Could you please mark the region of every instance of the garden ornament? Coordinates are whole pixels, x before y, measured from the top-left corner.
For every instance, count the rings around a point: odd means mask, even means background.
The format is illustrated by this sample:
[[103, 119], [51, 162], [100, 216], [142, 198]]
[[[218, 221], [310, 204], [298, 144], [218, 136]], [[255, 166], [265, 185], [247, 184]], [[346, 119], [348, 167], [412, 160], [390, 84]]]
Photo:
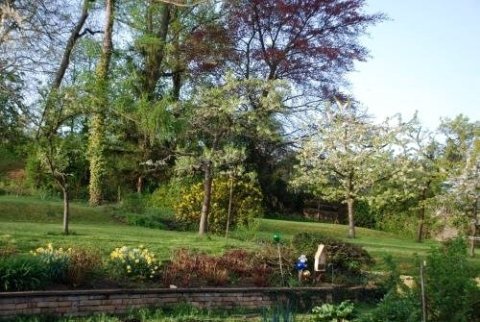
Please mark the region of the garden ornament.
[[[306, 256], [307, 255], [302, 254], [297, 260], [297, 261], [295, 264], [295, 268], [298, 272], [298, 277], [299, 283], [301, 283], [303, 278], [307, 278], [310, 274], [309, 273], [311, 272], [307, 271], [306, 270], [306, 269], [308, 266], [307, 262], [308, 260]], [[305, 274], [303, 273], [308, 272], [308, 274]]]
[[277, 248], [279, 261], [279, 266], [282, 280], [282, 284], [284, 284], [284, 277], [282, 264], [282, 260], [280, 242], [281, 238], [279, 233], [275, 233], [273, 236], [273, 242], [277, 244]]
[[326, 259], [325, 245], [323, 244], [319, 244], [318, 247], [317, 251], [315, 254], [314, 269], [316, 272], [325, 271]]

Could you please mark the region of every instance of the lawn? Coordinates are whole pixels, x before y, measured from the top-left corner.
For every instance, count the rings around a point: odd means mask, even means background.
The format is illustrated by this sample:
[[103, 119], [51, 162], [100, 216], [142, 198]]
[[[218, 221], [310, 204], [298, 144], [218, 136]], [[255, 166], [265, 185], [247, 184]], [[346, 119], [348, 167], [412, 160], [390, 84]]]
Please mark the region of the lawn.
[[95, 248], [106, 254], [110, 253], [113, 249], [124, 245], [133, 246], [145, 245], [163, 259], [169, 258], [172, 250], [180, 248], [196, 249], [212, 253], [222, 253], [226, 248], [239, 247], [248, 249], [254, 247], [254, 243], [231, 239], [227, 241], [223, 237], [215, 236], [200, 237], [192, 232], [181, 232], [146, 228], [127, 225], [121, 222], [114, 216], [115, 210], [110, 207], [103, 207], [93, 208], [81, 203], [72, 203], [70, 229], [72, 234], [68, 236], [62, 235], [62, 216], [63, 206], [60, 201], [47, 201], [34, 198], [0, 196], [0, 236], [9, 235], [13, 238], [18, 249], [23, 253], [52, 242], [57, 247], [67, 248], [72, 246], [91, 247]]
[[[67, 248], [73, 246], [92, 247], [100, 250], [103, 254], [107, 254], [117, 247], [125, 245], [133, 246], [144, 245], [153, 251], [162, 259], [170, 258], [173, 250], [180, 248], [196, 249], [217, 255], [230, 248], [243, 248], [253, 250], [262, 246], [257, 240], [271, 240], [273, 233], [279, 232], [286, 244], [297, 232], [318, 232], [364, 246], [378, 262], [376, 269], [381, 269], [382, 258], [387, 254], [392, 255], [403, 271], [407, 271], [413, 263], [414, 254], [423, 255], [437, 242], [418, 243], [393, 234], [362, 228], [357, 228], [357, 238], [353, 240], [346, 238], [347, 227], [343, 225], [265, 219], [261, 219], [257, 231], [248, 233], [248, 238], [239, 233], [245, 239], [232, 238], [228, 240], [220, 236], [210, 236], [200, 237], [194, 232], [184, 232], [153, 229], [126, 225], [115, 217], [115, 208], [106, 206], [93, 208], [81, 203], [72, 203], [71, 228], [72, 233], [69, 237], [62, 234], [62, 205], [60, 201], [48, 201], [35, 198], [0, 196], [0, 235], [10, 235], [15, 241], [20, 252], [26, 252], [51, 242], [57, 247]], [[473, 261], [480, 268], [480, 260], [477, 256]]]

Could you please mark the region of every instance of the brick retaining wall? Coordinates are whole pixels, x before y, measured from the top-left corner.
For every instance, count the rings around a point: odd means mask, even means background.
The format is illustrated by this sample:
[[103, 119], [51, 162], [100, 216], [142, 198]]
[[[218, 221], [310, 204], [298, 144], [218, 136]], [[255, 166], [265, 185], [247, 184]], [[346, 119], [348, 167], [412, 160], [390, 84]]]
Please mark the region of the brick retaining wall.
[[230, 309], [234, 308], [255, 309], [268, 307], [277, 302], [290, 299], [299, 307], [310, 309], [311, 306], [326, 302], [336, 302], [346, 299], [351, 299], [355, 301], [378, 296], [377, 290], [360, 287], [351, 288], [329, 287], [319, 288], [212, 288], [178, 289], [90, 290], [20, 292], [0, 293], [0, 319], [23, 315], [83, 316], [98, 313], [124, 313], [131, 309], [172, 306], [176, 304], [187, 303], [200, 308], [209, 308]]

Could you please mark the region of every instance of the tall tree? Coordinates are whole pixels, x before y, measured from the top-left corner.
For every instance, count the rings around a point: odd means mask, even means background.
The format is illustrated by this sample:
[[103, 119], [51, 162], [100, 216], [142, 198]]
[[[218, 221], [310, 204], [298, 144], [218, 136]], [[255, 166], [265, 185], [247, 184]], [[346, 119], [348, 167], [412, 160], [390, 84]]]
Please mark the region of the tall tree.
[[[168, 52], [167, 39], [172, 19], [173, 6], [162, 2], [150, 1], [140, 4], [136, 0], [127, 6], [127, 16], [129, 20], [129, 25], [132, 29], [135, 36], [134, 45], [134, 55], [139, 54], [140, 59], [132, 59], [132, 70], [126, 71], [135, 75], [135, 82], [129, 82], [134, 87], [131, 89], [132, 97], [126, 108], [135, 121], [134, 125], [138, 132], [136, 140], [139, 163], [145, 162], [153, 158], [153, 144], [157, 139], [164, 140], [168, 139], [167, 126], [162, 129], [162, 126], [169, 122], [167, 108], [170, 102], [168, 98], [158, 88], [159, 82], [165, 74], [165, 60]], [[145, 178], [150, 169], [137, 166], [136, 188], [138, 193], [142, 192]]]
[[[49, 94], [46, 100], [55, 105], [55, 109], [51, 109], [45, 114], [44, 125], [41, 129], [40, 134], [37, 138], [37, 153], [43, 167], [52, 177], [62, 192], [63, 200], [63, 234], [69, 235], [70, 210], [70, 191], [71, 183], [74, 178], [73, 170], [75, 163], [82, 159], [84, 152], [82, 147], [81, 136], [71, 131], [66, 133], [61, 129], [67, 122], [81, 113], [80, 99], [76, 96], [75, 89], [69, 88], [61, 91], [56, 90], [54, 95]], [[52, 103], [54, 99], [56, 103]]]
[[[206, 51], [218, 42], [210, 40], [218, 14], [209, 2], [190, 8], [183, 8], [158, 1], [150, 1], [140, 4], [135, 1], [124, 3], [121, 20], [127, 22], [134, 37], [134, 46], [124, 51], [126, 64], [124, 66], [125, 80], [120, 105], [129, 117], [129, 138], [135, 146], [137, 163], [142, 164], [149, 160], [162, 159], [172, 155], [174, 148], [173, 134], [177, 131], [178, 117], [174, 107], [180, 99], [181, 89], [189, 81], [189, 89], [195, 86], [191, 83], [198, 82], [201, 77], [192, 77], [192, 73], [196, 73], [201, 69], [205, 72], [200, 66], [206, 59]], [[137, 192], [141, 192], [146, 178], [151, 176], [154, 169], [136, 165], [135, 170]]]
[[[265, 195], [270, 196], [276, 191], [271, 187], [272, 175], [276, 166], [275, 161], [292, 139], [281, 140], [280, 138], [291, 135], [291, 124], [296, 121], [297, 112], [315, 109], [320, 106], [319, 102], [329, 98], [336, 94], [345, 74], [352, 70], [355, 62], [366, 60], [367, 50], [358, 40], [368, 27], [382, 20], [384, 16], [380, 14], [366, 14], [363, 10], [366, 4], [365, 0], [239, 0], [225, 0], [226, 24], [233, 40], [236, 55], [230, 65], [239, 77], [272, 80], [277, 79], [288, 80], [292, 85], [291, 95], [285, 98], [288, 114], [269, 121], [277, 123], [277, 140], [249, 142], [248, 151], [248, 162], [254, 166], [259, 175], [260, 184]], [[275, 200], [267, 200], [272, 208]]]
[[79, 112], [78, 104], [72, 102], [74, 90], [62, 91], [61, 86], [70, 63], [72, 52], [77, 42], [86, 32], [82, 31], [89, 15], [91, 5], [89, 0], [84, 0], [78, 20], [73, 26], [64, 48], [61, 61], [56, 70], [44, 100], [44, 107], [37, 134], [38, 151], [44, 166], [51, 175], [62, 191], [64, 203], [63, 220], [63, 229], [65, 234], [69, 234], [69, 219], [70, 215], [69, 200], [69, 177], [72, 175], [68, 172], [73, 158], [73, 151], [79, 150], [71, 144], [72, 140], [61, 137], [60, 128], [71, 118], [76, 116]]
[[90, 123], [90, 127], [88, 147], [88, 156], [90, 164], [89, 204], [93, 205], [98, 205], [102, 202], [103, 196], [102, 181], [106, 171], [106, 164], [104, 152], [105, 146], [105, 115], [109, 106], [108, 93], [108, 78], [111, 58], [113, 50], [112, 38], [114, 18], [115, 0], [105, 0], [105, 24], [102, 51], [96, 72], [96, 76], [92, 115]]
[[392, 147], [397, 129], [386, 123], [378, 125], [371, 123], [361, 111], [348, 103], [337, 102], [333, 108], [326, 108], [321, 118], [311, 125], [313, 132], [302, 144], [298, 157], [299, 163], [296, 167], [296, 171], [292, 180], [293, 185], [307, 190], [326, 200], [341, 201], [347, 204], [349, 229], [347, 234], [351, 238], [355, 238], [354, 205], [356, 201], [366, 197], [368, 190], [376, 183], [390, 178], [394, 174]]

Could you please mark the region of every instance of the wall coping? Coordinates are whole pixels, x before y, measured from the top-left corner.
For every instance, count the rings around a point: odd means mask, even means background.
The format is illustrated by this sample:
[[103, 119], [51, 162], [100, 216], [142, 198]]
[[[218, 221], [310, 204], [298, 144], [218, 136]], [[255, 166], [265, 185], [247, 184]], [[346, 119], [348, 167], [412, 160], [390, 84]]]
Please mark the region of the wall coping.
[[37, 297], [60, 296], [102, 295], [123, 294], [163, 294], [167, 293], [172, 294], [216, 293], [256, 293], [260, 292], [265, 293], [276, 293], [280, 292], [284, 293], [293, 292], [306, 292], [325, 291], [348, 290], [352, 291], [359, 290], [375, 289], [374, 287], [356, 286], [351, 287], [339, 286], [323, 286], [321, 287], [250, 287], [228, 288], [204, 287], [206, 288], [157, 288], [135, 289], [94, 289], [72, 290], [31, 291], [13, 292], [0, 292], [0, 298], [23, 297]]

